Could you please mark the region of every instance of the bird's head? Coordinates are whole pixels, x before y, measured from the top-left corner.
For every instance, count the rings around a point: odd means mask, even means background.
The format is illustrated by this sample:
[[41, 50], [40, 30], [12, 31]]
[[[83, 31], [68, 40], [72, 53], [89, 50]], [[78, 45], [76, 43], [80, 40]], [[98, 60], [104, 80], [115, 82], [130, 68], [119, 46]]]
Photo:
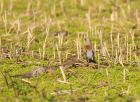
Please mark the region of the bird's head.
[[85, 38], [85, 43], [86, 45], [90, 45], [91, 43], [89, 36], [87, 35]]

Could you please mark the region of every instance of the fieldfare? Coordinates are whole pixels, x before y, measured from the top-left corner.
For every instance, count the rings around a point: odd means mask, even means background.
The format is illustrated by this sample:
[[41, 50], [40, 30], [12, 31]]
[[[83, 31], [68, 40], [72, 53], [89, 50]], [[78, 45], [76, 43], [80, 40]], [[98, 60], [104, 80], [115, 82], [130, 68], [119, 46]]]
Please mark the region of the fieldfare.
[[89, 63], [94, 62], [92, 63], [96, 63], [95, 58], [95, 53], [92, 47], [92, 45], [90, 41], [90, 38], [87, 36], [85, 40], [85, 46], [84, 47], [86, 52], [85, 53], [86, 59]]

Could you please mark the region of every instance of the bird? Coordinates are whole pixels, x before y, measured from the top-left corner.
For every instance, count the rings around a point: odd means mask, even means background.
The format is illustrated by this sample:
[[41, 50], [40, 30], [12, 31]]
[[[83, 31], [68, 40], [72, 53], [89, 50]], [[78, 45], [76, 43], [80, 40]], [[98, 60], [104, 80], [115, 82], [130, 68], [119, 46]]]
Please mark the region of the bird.
[[89, 37], [87, 36], [86, 35], [84, 48], [85, 50], [85, 55], [87, 62], [92, 63], [96, 63], [95, 57], [95, 53], [92, 47], [92, 45]]

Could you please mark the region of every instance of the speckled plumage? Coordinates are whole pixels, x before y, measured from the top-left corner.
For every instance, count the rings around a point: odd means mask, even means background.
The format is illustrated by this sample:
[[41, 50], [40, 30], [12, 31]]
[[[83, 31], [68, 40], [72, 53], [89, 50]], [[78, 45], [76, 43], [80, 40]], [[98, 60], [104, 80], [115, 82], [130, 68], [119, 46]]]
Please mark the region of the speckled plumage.
[[96, 63], [95, 58], [95, 54], [92, 47], [89, 37], [87, 36], [85, 40], [85, 46], [86, 54], [86, 58], [88, 62], [92, 62]]

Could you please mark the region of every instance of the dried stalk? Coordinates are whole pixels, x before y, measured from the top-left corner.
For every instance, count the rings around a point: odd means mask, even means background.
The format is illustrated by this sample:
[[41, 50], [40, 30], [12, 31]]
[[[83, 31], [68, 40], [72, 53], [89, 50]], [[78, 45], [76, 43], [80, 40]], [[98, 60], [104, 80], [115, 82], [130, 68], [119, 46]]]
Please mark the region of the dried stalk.
[[114, 46], [113, 43], [114, 45], [113, 38], [112, 34], [113, 32], [113, 24], [111, 27], [110, 39], [111, 43], [111, 52], [113, 57], [114, 53]]
[[129, 51], [129, 56], [130, 66], [132, 63], [132, 48], [130, 44]]
[[83, 7], [85, 3], [86, 0], [80, 0], [80, 5]]
[[10, 12], [12, 12], [13, 6], [13, 0], [10, 0], [9, 11]]
[[39, 10], [41, 5], [41, 1], [39, 0], [37, 0], [37, 5], [36, 9]]
[[96, 57], [97, 46], [96, 42], [95, 40], [94, 47], [94, 53]]
[[128, 44], [128, 34], [126, 34], [125, 38], [126, 50], [126, 58], [128, 62], [129, 51]]
[[40, 59], [42, 59], [42, 55], [40, 47], [39, 49], [39, 55]]
[[119, 52], [120, 50], [119, 54], [120, 52], [119, 58], [119, 62], [122, 66], [123, 67], [124, 67], [122, 55], [122, 49], [120, 47]]
[[126, 70], [127, 69], [123, 68], [123, 81], [125, 84], [126, 80]]
[[115, 63], [119, 62], [118, 61], [118, 50], [116, 48], [115, 55]]
[[[65, 73], [64, 72], [63, 66], [60, 66], [60, 67], [60, 70], [63, 77], [63, 81], [66, 82], [67, 82]], [[58, 55], [59, 59], [59, 61], [60, 65], [62, 64], [61, 57], [61, 52], [59, 50], [58, 45], [56, 45]]]
[[63, 35], [62, 34], [58, 34], [58, 41], [59, 47], [61, 47], [63, 43]]
[[79, 34], [78, 35], [78, 36], [76, 40], [76, 44], [77, 52], [77, 59], [80, 59], [81, 57], [81, 44]]
[[2, 17], [3, 19], [5, 30], [6, 35], [8, 32], [8, 24], [6, 10], [4, 13], [4, 17]]
[[110, 58], [110, 55], [107, 47], [105, 41], [104, 43], [104, 47], [105, 51], [109, 58]]
[[110, 83], [109, 79], [109, 75], [108, 70], [106, 67], [106, 71], [107, 79], [108, 83]]
[[2, 14], [4, 9], [4, 5], [3, 0], [0, 0], [0, 13]]
[[117, 38], [117, 45], [119, 51], [120, 48], [120, 33], [118, 33]]
[[130, 31], [131, 36], [132, 48], [132, 49], [136, 49], [135, 40], [134, 36], [134, 32], [132, 31]]
[[100, 67], [100, 56], [98, 52], [98, 70]]
[[59, 49], [58, 45], [56, 45], [57, 54], [58, 54], [59, 61], [60, 65], [62, 63], [61, 58], [61, 51]]
[[56, 54], [55, 47], [53, 47], [53, 51], [54, 59], [56, 59]]
[[30, 14], [31, 8], [31, 1], [29, 0], [28, 4], [27, 5], [26, 13], [29, 17]]
[[46, 35], [43, 45], [43, 47], [42, 58], [45, 59], [46, 46], [47, 38], [49, 36]]
[[136, 16], [137, 28], [139, 31], [140, 29], [140, 22], [139, 11], [137, 9], [135, 16]]
[[135, 59], [135, 63], [136, 62], [139, 69], [140, 72], [140, 59], [139, 61], [137, 54], [136, 56], [136, 52], [134, 55]]
[[61, 73], [63, 77], [64, 82], [67, 82], [65, 73], [64, 72], [63, 66], [60, 66]]
[[27, 41], [27, 50], [29, 50], [31, 42], [33, 41], [33, 37], [31, 29], [28, 27], [28, 28]]
[[87, 15], [86, 13], [86, 17], [88, 24], [88, 26], [90, 30], [90, 32], [92, 27], [91, 26], [91, 12], [89, 8]]

